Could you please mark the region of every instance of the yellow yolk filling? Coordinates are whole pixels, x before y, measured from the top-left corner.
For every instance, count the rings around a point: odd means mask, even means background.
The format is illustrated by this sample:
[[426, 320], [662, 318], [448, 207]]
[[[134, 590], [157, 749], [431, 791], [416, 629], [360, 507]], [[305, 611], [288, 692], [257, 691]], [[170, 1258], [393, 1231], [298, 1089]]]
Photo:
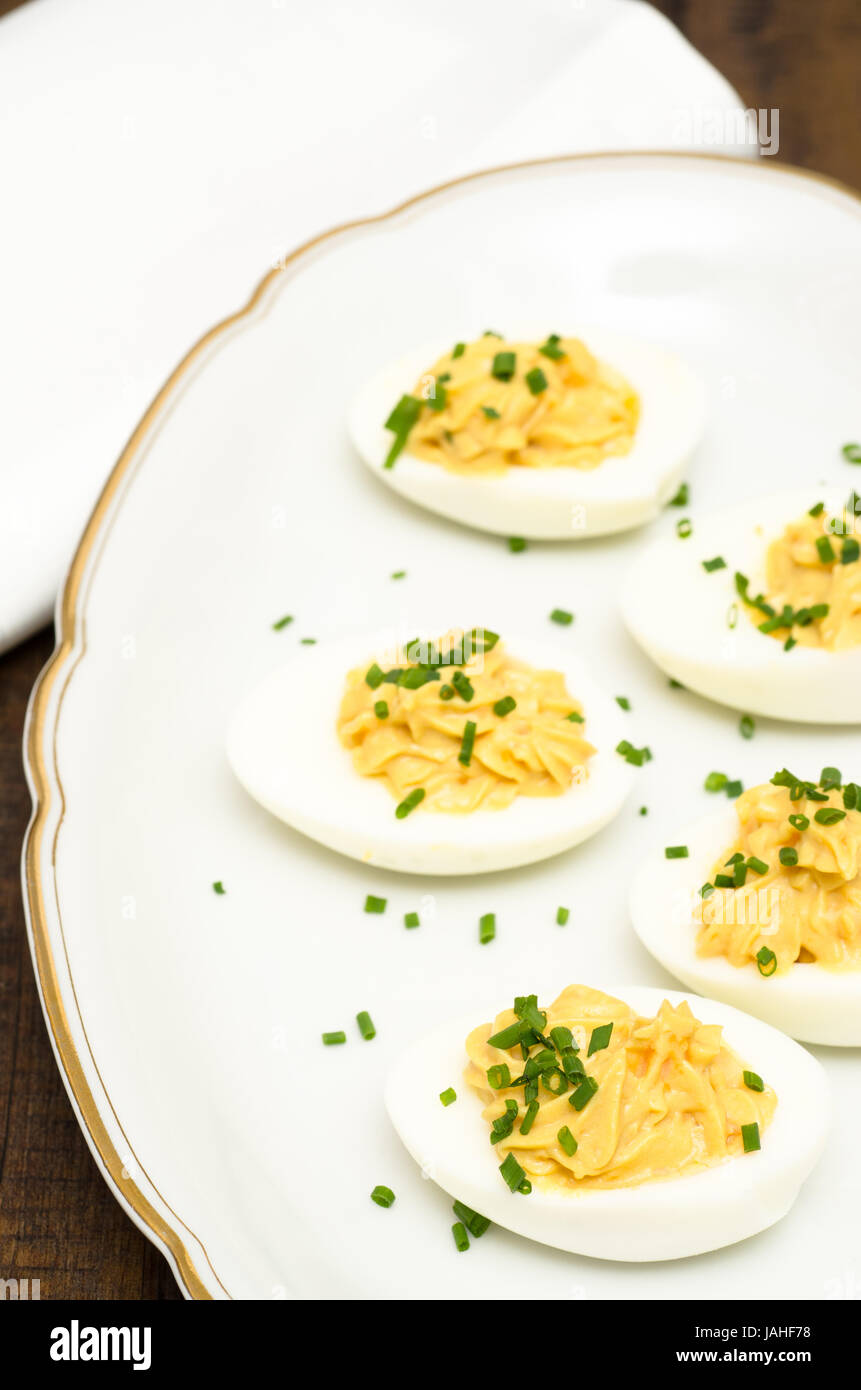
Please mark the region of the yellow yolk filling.
[[[787, 607], [795, 611], [827, 604], [827, 613], [809, 622], [776, 628], [767, 634], [785, 642], [788, 632], [799, 645], [836, 651], [861, 644], [861, 560], [858, 545], [850, 512], [844, 513], [843, 518], [832, 518], [824, 511], [814, 517], [808, 513], [788, 525], [781, 536], [770, 544], [767, 550], [765, 576], [767, 601], [778, 615]], [[748, 607], [748, 616], [759, 626], [767, 617], [759, 609]]]
[[[418, 382], [413, 395], [430, 402], [409, 434], [408, 450], [414, 455], [460, 473], [501, 473], [511, 466], [534, 468], [574, 467], [583, 470], [595, 469], [605, 458], [630, 452], [639, 419], [639, 399], [633, 387], [616, 370], [597, 360], [577, 338], [558, 339], [551, 347], [563, 355], [555, 359], [542, 354], [537, 344], [507, 342], [489, 334], [466, 346], [460, 357], [442, 356]], [[514, 373], [507, 381], [493, 375], [494, 361], [505, 352], [514, 354]]]
[[[769, 867], [764, 875], [748, 869], [743, 886], [736, 888], [719, 887], [696, 908], [700, 924], [696, 951], [703, 956], [724, 956], [736, 967], [753, 961], [763, 948], [774, 953], [777, 972], [788, 970], [795, 962], [812, 962], [835, 969], [861, 969], [861, 813], [845, 809], [841, 792], [830, 790], [827, 801], [790, 800], [790, 788], [765, 783], [742, 794], [736, 803], [740, 831], [733, 845], [726, 850], [711, 874], [733, 874], [732, 855], [753, 856]], [[823, 824], [815, 820], [816, 812], [824, 808], [845, 812], [834, 824]], [[784, 847], [797, 852], [797, 865], [781, 864], [778, 851]], [[810, 824], [802, 831], [790, 825], [789, 816], [804, 816]]]
[[[572, 713], [582, 718], [581, 706], [568, 694], [562, 673], [535, 669], [512, 659], [499, 642], [491, 651], [473, 653], [462, 667], [439, 667], [439, 678], [412, 690], [390, 681], [371, 687], [367, 682], [368, 665], [350, 671], [337, 722], [340, 740], [352, 753], [354, 766], [361, 775], [380, 778], [399, 801], [419, 787], [425, 791], [421, 809], [451, 812], [506, 808], [517, 796], [544, 797], [561, 795], [574, 782], [586, 779], [588, 760], [596, 751], [583, 735], [584, 724], [566, 717]], [[475, 724], [474, 740], [468, 763], [462, 761], [467, 720]], [[494, 712], [494, 705], [507, 698], [515, 700], [515, 708], [503, 715]], [[374, 708], [383, 701], [388, 713], [381, 719]], [[451, 635], [440, 640], [439, 647], [446, 651]], [[455, 672], [459, 670], [470, 684], [465, 688]], [[401, 652], [396, 666], [409, 667]], [[461, 691], [451, 684], [459, 680]]]
[[[513, 1080], [522, 1075], [525, 1066], [519, 1044], [508, 1050], [489, 1044], [487, 1039], [518, 1020], [511, 1009], [473, 1031], [465, 1042], [470, 1061], [464, 1076], [486, 1104], [482, 1115], [489, 1124], [506, 1114], [505, 1100], [517, 1101], [518, 1113], [512, 1132], [496, 1145], [500, 1161], [511, 1152], [532, 1181], [548, 1189], [619, 1188], [694, 1172], [745, 1152], [741, 1126], [757, 1124], [761, 1133], [774, 1115], [776, 1096], [767, 1085], [761, 1093], [746, 1087], [743, 1074], [746, 1066], [723, 1040], [721, 1026], [699, 1024], [686, 1002], [675, 1008], [665, 1001], [654, 1019], [641, 1017], [620, 1000], [581, 985], [571, 985], [546, 1010], [545, 1038], [558, 1025], [571, 1029], [586, 1074], [598, 1081], [597, 1089], [579, 1112], [570, 1102], [572, 1088], [556, 1097], [539, 1081], [537, 1114], [526, 1136], [519, 1132], [526, 1112], [523, 1086], [493, 1090], [486, 1079], [489, 1068], [505, 1063]], [[593, 1030], [613, 1022], [608, 1046], [587, 1056]], [[557, 1136], [566, 1125], [576, 1141], [576, 1152], [568, 1154]], [[539, 1056], [542, 1045], [534, 1045], [529, 1054]]]

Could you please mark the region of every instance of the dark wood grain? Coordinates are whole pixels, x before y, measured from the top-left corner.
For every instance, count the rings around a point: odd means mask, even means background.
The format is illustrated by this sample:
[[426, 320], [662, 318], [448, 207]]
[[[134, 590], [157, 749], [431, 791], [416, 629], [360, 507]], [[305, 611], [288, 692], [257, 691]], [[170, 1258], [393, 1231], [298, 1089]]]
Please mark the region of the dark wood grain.
[[[30, 805], [21, 768], [20, 743], [28, 691], [51, 650], [52, 638], [47, 630], [0, 660], [0, 1277], [39, 1278], [43, 1299], [83, 1298], [162, 1299], [179, 1297], [166, 1263], [124, 1215], [101, 1178], [80, 1133], [57, 1072], [39, 1007], [25, 936], [19, 885], [19, 854]], [[738, 89], [747, 106], [780, 108], [780, 158], [833, 175], [856, 186], [861, 184], [861, 122], [858, 111], [857, 74], [861, 52], [861, 7], [856, 0], [660, 0], [657, 5]], [[17, 7], [17, 0], [0, 0], [0, 16]]]

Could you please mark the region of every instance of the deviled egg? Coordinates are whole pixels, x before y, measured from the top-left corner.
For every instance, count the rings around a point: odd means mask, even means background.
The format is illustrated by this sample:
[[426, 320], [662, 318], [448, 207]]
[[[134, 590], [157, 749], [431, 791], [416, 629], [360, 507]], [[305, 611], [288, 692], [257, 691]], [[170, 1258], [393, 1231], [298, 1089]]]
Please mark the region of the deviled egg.
[[731, 1244], [770, 1226], [786, 1214], [825, 1145], [829, 1107], [826, 1078], [818, 1061], [778, 1031], [723, 1004], [697, 999], [693, 1008], [682, 995], [639, 987], [622, 990], [623, 997], [574, 984], [543, 1008], [535, 995], [520, 997], [492, 1023], [454, 1019], [404, 1051], [387, 1079], [386, 1104], [396, 1130], [423, 1173], [477, 1215], [537, 1241], [579, 1254], [612, 1260], [647, 1261], [687, 1257]]
[[817, 783], [803, 781], [784, 768], [768, 783], [746, 790], [733, 805], [680, 833], [678, 843], [655, 850], [636, 875], [630, 893], [630, 910], [635, 932], [654, 957], [688, 987], [744, 1009], [804, 1041], [841, 1046], [861, 1046], [861, 811], [861, 788], [843, 781], [837, 768], [824, 768]]
[[861, 505], [857, 496], [811, 490], [762, 497], [701, 519], [681, 519], [676, 533], [646, 549], [627, 575], [621, 598], [623, 618], [633, 637], [662, 669], [684, 685], [716, 701], [754, 713], [800, 722], [861, 723], [861, 549], [856, 532]]
[[619, 811], [632, 783], [631, 763], [616, 752], [625, 730], [617, 704], [594, 684], [584, 662], [567, 651], [527, 639], [502, 639], [482, 628], [448, 633], [438, 640], [393, 642], [391, 633], [372, 634], [306, 648], [249, 694], [234, 718], [227, 740], [228, 758], [238, 778], [256, 800], [295, 829], [348, 856], [376, 866], [424, 874], [477, 873], [529, 863], [565, 850], [596, 833]]
[[349, 412], [349, 431], [360, 456], [375, 474], [397, 492], [431, 510], [481, 530], [538, 539], [575, 539], [628, 529], [651, 519], [675, 493], [686, 464], [701, 437], [705, 419], [705, 392], [699, 380], [687, 365], [662, 348], [612, 333], [589, 330], [584, 340], [554, 334], [531, 341], [511, 341], [489, 332], [471, 343], [439, 344], [417, 350], [381, 371], [358, 392]]

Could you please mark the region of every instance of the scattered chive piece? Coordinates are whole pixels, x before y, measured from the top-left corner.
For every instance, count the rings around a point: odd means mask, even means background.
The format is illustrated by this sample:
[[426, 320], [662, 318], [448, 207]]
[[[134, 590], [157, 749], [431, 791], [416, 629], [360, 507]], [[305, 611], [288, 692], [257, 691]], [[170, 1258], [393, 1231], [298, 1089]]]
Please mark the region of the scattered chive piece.
[[748, 1070], [744, 1070], [743, 1075], [744, 1082], [746, 1087], [756, 1092], [764, 1092], [764, 1084], [762, 1078], [755, 1072]]
[[501, 417], [500, 412], [493, 407], [485, 406], [481, 406], [480, 409], [487, 419], [500, 419]]
[[783, 645], [783, 649], [786, 651], [790, 651], [797, 643], [797, 639], [789, 635]]
[[530, 1132], [539, 1110], [539, 1102], [536, 1100], [532, 1100], [527, 1107], [526, 1112], [521, 1122], [520, 1129], [521, 1134], [526, 1135]]
[[717, 556], [712, 559], [708, 560], [702, 562], [702, 566], [705, 571], [709, 573], [717, 571], [726, 568], [726, 562], [722, 556]]
[[793, 814], [788, 817], [789, 822], [794, 828], [800, 832], [806, 831], [809, 826], [809, 818], [802, 814]]
[[846, 461], [853, 464], [861, 464], [861, 444], [852, 442], [843, 445], [841, 452]]
[[487, 944], [495, 938], [496, 928], [495, 913], [487, 913], [480, 918], [479, 925], [479, 940], [480, 944]]
[[715, 886], [708, 882], [703, 884], [699, 891], [701, 899], [704, 899], [712, 895], [715, 890]]
[[448, 684], [443, 684], [440, 689], [439, 694], [441, 700], [446, 701], [450, 700], [454, 697], [455, 691], [453, 686]]
[[815, 544], [820, 561], [825, 564], [835, 562], [836, 556], [828, 536], [821, 536], [816, 539]]
[[396, 808], [395, 812], [397, 819], [403, 819], [407, 817], [424, 798], [426, 793], [424, 788], [418, 787], [412, 790], [403, 801], [400, 802]]
[[464, 342], [458, 342], [453, 349], [451, 356], [454, 361], [464, 354], [466, 346]]
[[758, 1151], [761, 1147], [759, 1127], [758, 1123], [755, 1122], [750, 1124], [742, 1125], [741, 1130], [743, 1145], [743, 1151], [746, 1153]]
[[682, 683], [678, 681], [674, 678], [670, 678], [668, 682], [669, 687], [675, 689], [685, 689]]
[[545, 343], [538, 348], [539, 353], [554, 361], [563, 359], [566, 355], [564, 351], [560, 349], [558, 345], [561, 340], [558, 334], [550, 334]]
[[598, 1090], [598, 1083], [593, 1076], [585, 1076], [569, 1099], [569, 1103], [579, 1112], [583, 1110]]
[[680, 846], [670, 846], [665, 848], [665, 858], [669, 860], [682, 859], [688, 858], [689, 854], [688, 846], [682, 845]]
[[511, 1081], [510, 1069], [507, 1063], [502, 1063], [491, 1066], [486, 1072], [488, 1083], [492, 1089], [497, 1090], [507, 1088]]
[[841, 550], [840, 558], [841, 564], [845, 565], [856, 562], [861, 554], [861, 546], [856, 537], [848, 537], [843, 540]]
[[385, 912], [388, 899], [371, 895], [367, 895], [365, 902], [364, 909], [365, 913], [381, 914]]
[[476, 1239], [481, 1237], [489, 1227], [491, 1223], [489, 1219], [476, 1212], [465, 1204], [457, 1200], [453, 1204], [453, 1212], [466, 1227], [470, 1234]]
[[376, 1036], [376, 1030], [369, 1013], [366, 1011], [360, 1011], [356, 1017], [356, 1021], [362, 1036], [364, 1040], [373, 1040]]
[[488, 1045], [505, 1050], [516, 1046], [525, 1035], [525, 1030], [528, 1031], [528, 1026], [520, 1020], [490, 1036], [487, 1041]]
[[513, 536], [508, 538], [508, 548], [513, 553], [519, 553], [523, 551], [527, 548], [526, 538]]
[[532, 1191], [532, 1184], [528, 1179], [524, 1178], [517, 1188], [517, 1192], [522, 1195], [529, 1195]]
[[494, 703], [493, 708], [494, 713], [500, 717], [504, 717], [516, 708], [516, 702], [512, 696], [505, 696]]
[[740, 796], [743, 790], [743, 785], [741, 781], [737, 779], [728, 782], [725, 789], [727, 797], [731, 799], [735, 799]]
[[497, 379], [508, 382], [514, 376], [516, 365], [516, 354], [508, 350], [495, 354], [490, 373]]
[[634, 766], [641, 767], [646, 762], [651, 760], [652, 756], [650, 749], [646, 746], [640, 749], [635, 748], [628, 740], [622, 740], [616, 747], [615, 751], [625, 758], [626, 762]]
[[639, 815], [644, 816], [648, 814], [648, 810], [647, 806], [641, 806], [639, 810]]
[[475, 721], [467, 720], [465, 724], [460, 750], [458, 754], [458, 761], [464, 766], [470, 766], [477, 726]]
[[624, 696], [616, 696], [615, 699], [620, 708], [626, 711], [630, 711], [631, 707], [629, 698]]
[[517, 1160], [513, 1153], [509, 1153], [499, 1168], [500, 1173], [512, 1192], [517, 1191], [526, 1179], [525, 1172]]
[[690, 518], [681, 518], [676, 524], [676, 532], [679, 538], [687, 538], [692, 534], [693, 528]]
[[756, 960], [759, 972], [762, 976], [767, 978], [774, 974], [777, 968], [777, 959], [775, 953], [766, 947], [762, 947], [757, 953]]
[[395, 437], [383, 465], [384, 469], [390, 469], [405, 446], [409, 433], [418, 420], [424, 402], [419, 398], [408, 395], [403, 395], [385, 422], [385, 428], [393, 432]]
[[847, 815], [845, 810], [832, 807], [823, 807], [815, 812], [814, 817], [815, 821], [825, 826], [829, 826], [837, 823]]
[[407, 572], [403, 570], [392, 572], [390, 578], [393, 580], [399, 580], [405, 578]]
[[456, 1101], [457, 1097], [455, 1090], [451, 1086], [440, 1093], [439, 1097], [441, 1104], [446, 1108]]
[[216, 895], [225, 895], [226, 891], [223, 885], [223, 882], [219, 880], [214, 882], [212, 886]]
[[849, 810], [859, 809], [859, 802], [861, 802], [861, 788], [856, 784], [850, 781], [843, 789], [843, 802], [846, 809]]
[[409, 929], [413, 928], [417, 928], [420, 924], [419, 914], [416, 912], [407, 912], [404, 917], [404, 926]]
[[596, 1052], [606, 1049], [610, 1041], [613, 1029], [613, 1023], [612, 1022], [596, 1027], [592, 1031], [588, 1048], [587, 1056], [591, 1056]]
[[568, 611], [556, 608], [550, 612], [550, 620], [560, 625], [567, 626], [573, 622], [574, 614]]
[[558, 907], [556, 915], [556, 924], [562, 926], [566, 925], [569, 922], [570, 912], [567, 907]]
[[294, 621], [292, 615], [285, 615], [271, 625], [274, 631], [281, 631], [291, 623]]
[[388, 702], [381, 700], [374, 703], [374, 712], [376, 717], [381, 720], [388, 718], [389, 712]]
[[560, 1053], [567, 1048], [574, 1049], [573, 1033], [569, 1027], [562, 1025], [558, 1025], [550, 1030], [550, 1038], [554, 1046]]
[[735, 887], [735, 881], [734, 876], [723, 874], [716, 874], [715, 879], [715, 887], [726, 888]]
[[525, 380], [529, 390], [534, 395], [538, 395], [544, 392], [547, 388], [548, 384], [546, 376], [543, 370], [539, 367], [535, 367], [525, 374]]
[[389, 1187], [377, 1184], [370, 1195], [372, 1200], [378, 1205], [384, 1208], [388, 1208], [392, 1206], [395, 1200], [395, 1195]]
[[707, 775], [704, 784], [704, 789], [710, 793], [714, 793], [725, 790], [729, 779], [725, 773], [714, 771]]
[[825, 766], [822, 770], [820, 775], [819, 784], [823, 791], [827, 791], [840, 788], [842, 784], [842, 775], [839, 769], [829, 766]]
[[687, 482], [681, 484], [676, 494], [671, 500], [669, 505], [676, 506], [683, 506], [687, 504], [689, 500], [689, 488]]
[[577, 1142], [567, 1125], [561, 1127], [557, 1133], [557, 1140], [565, 1153], [569, 1157], [573, 1156], [577, 1149]]
[[755, 720], [750, 715], [743, 715], [739, 722], [739, 730], [742, 737], [749, 740], [753, 737], [755, 730]]
[[750, 856], [747, 861], [747, 867], [758, 874], [763, 875], [768, 872], [768, 864], [762, 860], [755, 856]]
[[323, 1044], [327, 1046], [343, 1044], [346, 1043], [346, 1032], [340, 1031], [325, 1032], [321, 1035]]
[[809, 510], [808, 515], [812, 517], [817, 517], [821, 515], [824, 510], [824, 502], [820, 501], [815, 504]]
[[466, 702], [470, 702], [474, 696], [474, 689], [468, 677], [460, 670], [454, 670], [451, 682], [457, 693]]
[[300, 640], [300, 645], [315, 645], [318, 640], [314, 638], [305, 637]]
[[460, 1222], [455, 1222], [451, 1228], [452, 1234], [456, 1248], [460, 1253], [468, 1251], [470, 1242], [465, 1226]]
[[576, 711], [573, 711], [564, 717], [567, 721], [577, 723], [584, 723], [585, 721], [584, 716], [580, 713]]

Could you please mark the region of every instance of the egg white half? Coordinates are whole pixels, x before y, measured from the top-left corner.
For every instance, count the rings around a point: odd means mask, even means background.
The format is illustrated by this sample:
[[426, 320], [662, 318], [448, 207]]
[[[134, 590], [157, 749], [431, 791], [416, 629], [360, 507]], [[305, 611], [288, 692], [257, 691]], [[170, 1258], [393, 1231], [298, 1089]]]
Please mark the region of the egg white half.
[[[227, 738], [228, 759], [239, 781], [258, 802], [293, 828], [343, 854], [373, 866], [420, 874], [473, 874], [524, 865], [564, 851], [598, 832], [620, 809], [633, 783], [633, 769], [613, 750], [631, 731], [615, 702], [595, 685], [583, 660], [558, 646], [502, 634], [508, 653], [533, 667], [561, 671], [573, 700], [581, 702], [586, 721], [583, 734], [598, 750], [588, 763], [588, 778], [556, 797], [518, 799], [500, 811], [480, 810], [461, 815], [416, 809], [403, 820], [395, 818], [396, 799], [379, 780], [360, 775], [337, 737], [336, 721], [348, 671], [393, 649], [391, 631], [367, 634], [301, 649], [292, 660], [275, 671], [247, 696], [233, 719]], [[420, 630], [430, 635], [446, 630], [445, 624]]]
[[[826, 1143], [830, 1107], [827, 1078], [821, 1066], [809, 1053], [773, 1028], [726, 1005], [696, 998], [691, 1005], [701, 1023], [724, 1025], [726, 1042], [776, 1091], [778, 1102], [773, 1120], [763, 1133], [761, 1151], [734, 1157], [701, 1172], [618, 1190], [547, 1193], [534, 1186], [531, 1195], [512, 1194], [498, 1171], [499, 1156], [489, 1141], [489, 1127], [481, 1117], [482, 1101], [463, 1080], [466, 1036], [483, 1019], [491, 1020], [499, 1010], [499, 1002], [446, 1023], [405, 1050], [387, 1079], [385, 1102], [395, 1130], [425, 1175], [450, 1194], [499, 1225], [538, 1242], [589, 1257], [635, 1262], [683, 1258], [730, 1245], [772, 1225], [787, 1213]], [[686, 996], [653, 988], [600, 985], [645, 1016], [654, 1016], [665, 998], [677, 1006]], [[438, 1094], [449, 1085], [456, 1089], [457, 1101], [443, 1108]], [[558, 987], [539, 998], [555, 998]]]
[[[764, 569], [767, 547], [788, 525], [820, 500], [832, 514], [841, 512], [850, 490], [811, 488], [757, 498], [706, 517], [694, 517], [692, 535], [682, 540], [675, 533], [650, 545], [633, 564], [622, 585], [621, 604], [623, 618], [634, 639], [660, 668], [689, 688], [713, 700], [750, 713], [807, 723], [861, 723], [861, 646], [837, 652], [797, 646], [787, 653], [781, 641], [758, 632], [735, 589], [736, 570], [749, 577], [751, 595], [767, 591]], [[727, 568], [707, 573], [703, 561], [722, 556]], [[734, 628], [729, 625], [732, 609], [737, 614]]]
[[691, 989], [749, 1012], [801, 1041], [836, 1046], [861, 1046], [861, 970], [834, 971], [815, 964], [796, 964], [787, 972], [763, 978], [754, 962], [737, 968], [724, 957], [701, 957], [696, 954], [697, 925], [691, 912], [701, 886], [708, 880], [724, 849], [735, 842], [739, 820], [731, 805], [680, 831], [665, 843], [688, 845], [689, 858], [667, 860], [662, 846], [656, 848], [637, 871], [630, 890], [629, 905], [634, 930], [648, 951], [673, 975]]
[[390, 470], [382, 467], [393, 438], [383, 425], [395, 404], [454, 343], [440, 343], [416, 350], [376, 374], [356, 395], [349, 410], [348, 427], [356, 449], [371, 471], [393, 490], [428, 509], [480, 530], [535, 539], [576, 539], [630, 529], [652, 519], [676, 491], [690, 457], [702, 437], [706, 416], [706, 395], [701, 381], [685, 363], [661, 347], [602, 330], [584, 328], [581, 336], [591, 352], [626, 376], [640, 396], [641, 414], [633, 447], [625, 457], [608, 458], [592, 471], [566, 467], [543, 469], [516, 467], [499, 476], [470, 478], [409, 454], [409, 443]]

